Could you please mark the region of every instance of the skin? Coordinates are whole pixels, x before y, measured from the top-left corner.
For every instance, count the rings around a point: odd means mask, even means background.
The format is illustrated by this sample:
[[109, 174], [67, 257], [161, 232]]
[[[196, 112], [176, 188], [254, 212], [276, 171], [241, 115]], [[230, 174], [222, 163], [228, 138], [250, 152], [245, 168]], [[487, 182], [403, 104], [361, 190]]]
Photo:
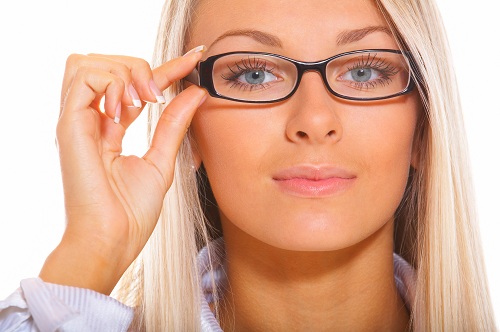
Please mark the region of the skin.
[[[345, 51], [369, 48], [397, 48], [394, 39], [384, 32], [374, 32], [355, 42], [340, 46], [336, 44], [338, 35], [345, 30], [387, 25], [373, 4], [365, 0], [307, 1], [276, 1], [254, 0], [250, 6], [243, 0], [209, 0], [201, 2], [192, 28], [189, 49], [202, 44], [210, 47], [204, 54], [196, 53], [172, 61], [152, 70], [144, 60], [129, 57], [102, 55], [72, 55], [68, 60], [62, 91], [62, 108], [57, 133], [65, 195], [67, 227], [61, 242], [47, 260], [39, 276], [45, 281], [87, 288], [109, 294], [125, 270], [142, 250], [158, 219], [162, 201], [172, 181], [174, 160], [180, 143], [190, 123], [195, 145], [195, 159], [204, 165], [220, 209], [227, 254], [227, 273], [231, 288], [225, 296], [221, 314], [223, 329], [228, 330], [399, 331], [406, 329], [408, 315], [395, 287], [393, 272], [393, 215], [402, 197], [414, 153], [411, 148], [420, 107], [416, 93], [376, 102], [350, 102], [336, 98], [327, 91], [318, 73], [306, 72], [295, 95], [280, 103], [255, 106], [206, 97], [206, 91], [192, 85], [168, 104], [156, 130], [152, 146], [143, 157], [121, 156], [121, 145], [126, 129], [142, 111], [142, 107], [134, 108], [129, 87], [133, 84], [141, 101], [155, 102], [155, 95], [149, 84], [151, 78], [160, 90], [189, 73], [201, 58], [228, 51], [266, 51], [305, 61], [317, 61]], [[297, 165], [332, 166], [347, 170], [354, 178], [345, 190], [321, 197], [298, 197], [282, 191], [272, 177], [283, 170]], [[265, 45], [249, 37], [231, 36], [212, 44], [222, 34], [233, 29], [257, 29], [274, 35], [282, 41], [281, 47]], [[120, 102], [122, 110], [120, 124], [113, 123]], [[97, 108], [103, 95], [106, 99], [103, 113]]]
[[[406, 325], [407, 315], [396, 292], [392, 267], [393, 215], [402, 198], [412, 157], [413, 137], [420, 107], [417, 96], [413, 94], [377, 102], [350, 102], [335, 97], [327, 91], [318, 72], [308, 72], [303, 77], [299, 89], [289, 100], [274, 104], [259, 106], [209, 98], [195, 115], [191, 125], [196, 148], [196, 157], [205, 167], [220, 210], [227, 255], [227, 272], [232, 292], [226, 296], [225, 323], [228, 330], [357, 330], [402, 330]], [[384, 32], [375, 32], [355, 42], [339, 46], [335, 43], [341, 31], [387, 25], [370, 1], [317, 1], [312, 2], [254, 1], [250, 7], [246, 1], [213, 0], [201, 2], [197, 10], [199, 14], [191, 30], [192, 37], [188, 48], [201, 44], [210, 46], [204, 57], [231, 51], [260, 51], [280, 54], [303, 61], [317, 61], [345, 51], [374, 48], [398, 49], [393, 37]], [[355, 179], [347, 189], [324, 197], [296, 197], [278, 187], [272, 177], [282, 170], [298, 165], [339, 167], [354, 175]], [[255, 29], [273, 34], [281, 40], [281, 47], [266, 45], [248, 36], [230, 36], [211, 44], [227, 30]]]
[[[164, 90], [174, 81], [186, 76], [200, 59], [201, 54], [195, 53], [171, 61], [153, 70], [145, 60], [130, 57], [102, 55], [71, 55], [68, 59], [63, 84], [61, 103], [62, 107], [57, 129], [57, 141], [61, 163], [67, 225], [61, 242], [48, 257], [40, 273], [40, 278], [49, 282], [92, 289], [105, 294], [109, 294], [127, 268], [138, 255], [153, 231], [160, 213], [163, 199], [172, 182], [175, 157], [194, 113], [206, 97], [206, 91], [194, 86], [184, 91], [166, 107], [160, 119], [150, 148], [143, 157], [121, 155], [121, 144], [127, 128], [139, 115], [145, 104], [141, 108], [134, 107], [129, 88], [132, 84], [142, 101], [156, 102], [155, 93], [150, 87], [150, 80], [154, 81], [158, 89]], [[119, 125], [114, 122], [119, 104], [123, 110]], [[99, 109], [99, 103], [104, 95], [106, 99], [103, 111]]]

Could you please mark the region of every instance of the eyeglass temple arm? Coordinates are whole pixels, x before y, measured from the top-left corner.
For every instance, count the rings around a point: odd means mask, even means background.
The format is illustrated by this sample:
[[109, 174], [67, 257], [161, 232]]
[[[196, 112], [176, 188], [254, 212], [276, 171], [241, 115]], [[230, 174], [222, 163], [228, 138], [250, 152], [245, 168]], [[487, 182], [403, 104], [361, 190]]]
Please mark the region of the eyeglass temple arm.
[[200, 85], [200, 78], [198, 70], [195, 67], [191, 73], [187, 75], [184, 79], [185, 80], [189, 82], [198, 86]]

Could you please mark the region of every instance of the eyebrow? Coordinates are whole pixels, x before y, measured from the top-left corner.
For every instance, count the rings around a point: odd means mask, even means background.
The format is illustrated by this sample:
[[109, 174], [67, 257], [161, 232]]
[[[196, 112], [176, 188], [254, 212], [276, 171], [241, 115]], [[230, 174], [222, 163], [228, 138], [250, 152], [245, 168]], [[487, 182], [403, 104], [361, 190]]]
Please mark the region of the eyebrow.
[[348, 30], [341, 32], [337, 38], [337, 45], [339, 46], [351, 43], [358, 41], [362, 39], [369, 34], [376, 32], [384, 32], [391, 36], [392, 36], [392, 32], [387, 27], [381, 26], [371, 26], [363, 28], [352, 30]]
[[[248, 29], [238, 29], [236, 30], [231, 30], [227, 31], [215, 39], [215, 41], [208, 47], [211, 48], [215, 44], [228, 37], [237, 36], [244, 36], [249, 37], [264, 45], [282, 48], [283, 44], [280, 38], [272, 34], [258, 30]], [[346, 30], [340, 33], [337, 39], [337, 45], [339, 46], [359, 41], [369, 34], [376, 32], [384, 32], [391, 36], [393, 36], [389, 28], [382, 26], [370, 26], [368, 27], [351, 30]]]
[[246, 36], [251, 38], [262, 44], [275, 47], [282, 47], [282, 41], [276, 36], [262, 31], [249, 29], [239, 29], [237, 30], [230, 30], [219, 36], [210, 46], [211, 47], [218, 42], [225, 38], [233, 36]]

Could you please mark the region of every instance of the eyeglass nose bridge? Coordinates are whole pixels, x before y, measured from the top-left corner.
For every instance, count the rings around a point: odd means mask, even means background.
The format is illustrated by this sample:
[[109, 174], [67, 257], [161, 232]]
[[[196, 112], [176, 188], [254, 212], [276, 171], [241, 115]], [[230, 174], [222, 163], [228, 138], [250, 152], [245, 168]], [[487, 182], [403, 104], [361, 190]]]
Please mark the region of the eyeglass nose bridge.
[[333, 90], [329, 84], [326, 73], [326, 69], [328, 64], [333, 59], [328, 59], [315, 62], [305, 62], [293, 61], [297, 69], [297, 76], [295, 84], [293, 90], [284, 98], [290, 98], [296, 91], [301, 83], [302, 77], [306, 72], [318, 72], [322, 79], [324, 85], [331, 94], [338, 95]]

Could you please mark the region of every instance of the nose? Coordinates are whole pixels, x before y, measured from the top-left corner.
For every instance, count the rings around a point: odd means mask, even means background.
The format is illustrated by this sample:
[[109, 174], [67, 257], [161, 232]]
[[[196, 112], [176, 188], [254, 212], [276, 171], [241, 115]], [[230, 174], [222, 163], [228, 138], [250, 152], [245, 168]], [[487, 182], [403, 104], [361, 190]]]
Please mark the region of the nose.
[[338, 115], [338, 105], [342, 104], [327, 90], [319, 73], [315, 72], [305, 72], [302, 78], [298, 89], [288, 102], [292, 110], [286, 126], [286, 135], [289, 140], [296, 143], [307, 143], [312, 144], [333, 143], [338, 142], [343, 136], [341, 120]]

